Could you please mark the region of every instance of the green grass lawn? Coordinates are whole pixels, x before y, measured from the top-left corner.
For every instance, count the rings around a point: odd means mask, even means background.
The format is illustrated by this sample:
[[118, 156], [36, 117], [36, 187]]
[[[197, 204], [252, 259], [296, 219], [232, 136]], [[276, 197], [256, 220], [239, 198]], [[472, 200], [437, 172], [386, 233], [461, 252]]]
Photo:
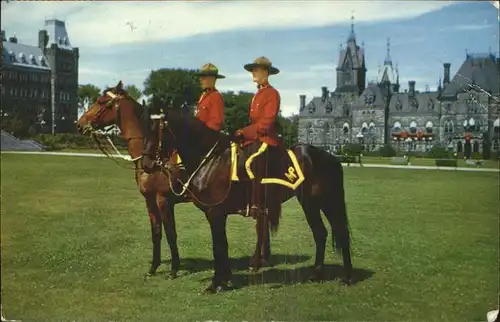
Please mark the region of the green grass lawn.
[[[148, 280], [142, 279], [151, 261], [151, 235], [143, 201], [135, 185], [132, 171], [121, 168], [109, 160], [96, 158], [20, 155], [3, 155], [2, 159], [1, 238], [2, 266], [2, 304], [6, 318], [27, 321], [85, 320], [102, 321], [189, 321], [218, 320], [233, 321], [282, 320], [461, 321], [484, 320], [486, 312], [497, 307], [498, 291], [498, 174], [362, 168], [345, 168], [345, 175], [348, 209], [353, 239], [353, 261], [360, 282], [350, 287], [343, 286], [335, 279], [319, 284], [301, 283], [307, 276], [307, 267], [313, 263], [314, 249], [313, 238], [297, 202], [292, 200], [285, 205], [280, 230], [272, 240], [274, 268], [267, 268], [262, 275], [249, 279], [246, 269], [254, 246], [255, 237], [253, 220], [235, 216], [229, 218], [228, 235], [236, 290], [216, 295], [199, 295], [211, 276], [211, 239], [207, 222], [200, 211], [188, 204], [176, 206], [180, 253], [184, 267], [183, 276], [175, 280], [167, 280], [161, 274]], [[326, 261], [332, 268], [342, 260], [331, 251], [330, 241]], [[163, 238], [163, 259], [168, 261], [167, 242]], [[164, 273], [169, 265], [161, 265], [160, 272]]]
[[[388, 157], [384, 157], [364, 156], [361, 162], [368, 164], [391, 164], [392, 158]], [[420, 166], [436, 166], [435, 159], [425, 158], [411, 157], [410, 160], [411, 165]], [[483, 160], [483, 168], [488, 168], [499, 169], [499, 162], [494, 160]], [[458, 159], [458, 167], [477, 167], [475, 166], [467, 165], [464, 159]]]

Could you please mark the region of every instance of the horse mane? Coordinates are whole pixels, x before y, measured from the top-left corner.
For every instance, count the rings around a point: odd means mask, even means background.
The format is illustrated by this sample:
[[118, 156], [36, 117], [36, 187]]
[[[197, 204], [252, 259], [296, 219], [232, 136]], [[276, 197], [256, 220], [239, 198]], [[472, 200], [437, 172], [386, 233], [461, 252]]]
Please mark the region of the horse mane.
[[166, 117], [168, 120], [172, 120], [174, 123], [179, 124], [182, 122], [187, 125], [189, 129], [201, 138], [207, 139], [215, 141], [220, 141], [224, 147], [230, 145], [230, 136], [226, 134], [212, 129], [206, 126], [206, 124], [190, 113], [184, 111], [180, 109], [169, 109]]

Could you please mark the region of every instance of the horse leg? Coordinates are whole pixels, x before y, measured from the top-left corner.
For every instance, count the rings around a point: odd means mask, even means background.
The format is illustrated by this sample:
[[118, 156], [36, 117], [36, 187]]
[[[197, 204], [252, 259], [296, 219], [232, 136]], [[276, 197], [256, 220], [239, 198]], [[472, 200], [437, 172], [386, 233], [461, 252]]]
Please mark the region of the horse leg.
[[256, 221], [256, 232], [257, 238], [256, 247], [250, 263], [250, 272], [258, 272], [262, 266], [263, 261], [265, 260], [263, 253], [265, 250], [266, 245], [266, 241], [269, 235], [269, 230], [267, 222], [267, 216], [261, 214], [257, 216]]
[[175, 279], [179, 270], [180, 266], [180, 261], [178, 248], [177, 243], [177, 238], [174, 208], [175, 204], [169, 201], [166, 197], [162, 196], [157, 196], [157, 200], [158, 208], [161, 212], [161, 216], [167, 240], [171, 253], [171, 265], [170, 278]]
[[151, 229], [153, 248], [152, 261], [150, 270], [145, 274], [145, 278], [148, 278], [156, 274], [157, 269], [161, 263], [161, 241], [162, 237], [161, 224], [161, 217], [158, 210], [155, 198], [151, 196], [145, 196], [146, 203], [151, 225]]
[[264, 236], [261, 251], [261, 267], [265, 267], [269, 265], [271, 252], [270, 247], [270, 235], [269, 224], [267, 220], [265, 220], [263, 231]]
[[310, 276], [309, 280], [314, 281], [318, 281], [323, 278], [324, 260], [327, 234], [328, 234], [324, 224], [321, 217], [320, 209], [316, 201], [311, 198], [306, 197], [304, 198], [298, 199], [304, 211], [308, 224], [312, 231], [316, 246], [315, 262], [314, 267], [314, 273]]
[[351, 284], [352, 280], [352, 263], [350, 249], [350, 235], [347, 220], [345, 201], [340, 199], [333, 202], [324, 200], [322, 209], [332, 229], [332, 240], [334, 248], [339, 252], [341, 249], [343, 259], [344, 273], [342, 277], [342, 282], [347, 285]]
[[228, 244], [226, 232], [227, 214], [220, 212], [207, 212], [205, 214], [210, 225], [212, 238], [214, 265], [214, 275], [211, 284], [204, 291], [208, 293], [216, 293], [222, 291], [227, 285], [231, 278], [231, 272], [228, 251]]

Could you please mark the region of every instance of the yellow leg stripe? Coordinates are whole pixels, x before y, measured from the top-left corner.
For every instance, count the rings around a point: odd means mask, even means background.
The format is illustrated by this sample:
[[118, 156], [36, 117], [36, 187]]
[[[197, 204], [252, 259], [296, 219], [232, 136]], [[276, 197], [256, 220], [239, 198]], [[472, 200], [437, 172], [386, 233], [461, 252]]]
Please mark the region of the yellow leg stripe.
[[296, 169], [296, 176], [298, 177], [294, 184], [287, 181], [277, 178], [266, 178], [262, 179], [261, 184], [279, 184], [287, 187], [294, 190], [305, 180], [305, 178], [301, 168], [299, 164], [295, 154], [291, 150], [287, 150], [289, 156], [295, 169], [291, 168], [289, 169], [287, 174], [293, 179], [295, 171]]
[[253, 160], [254, 159], [259, 155], [263, 153], [267, 148], [267, 143], [263, 142], [262, 143], [262, 144], [258, 150], [258, 151], [253, 154], [246, 160], [245, 165], [245, 169], [250, 179], [254, 179], [255, 177], [250, 167]]
[[232, 175], [231, 180], [234, 181], [239, 181], [239, 179], [237, 173], [237, 146], [233, 141], [231, 144], [231, 160], [232, 168], [231, 166], [232, 171]]

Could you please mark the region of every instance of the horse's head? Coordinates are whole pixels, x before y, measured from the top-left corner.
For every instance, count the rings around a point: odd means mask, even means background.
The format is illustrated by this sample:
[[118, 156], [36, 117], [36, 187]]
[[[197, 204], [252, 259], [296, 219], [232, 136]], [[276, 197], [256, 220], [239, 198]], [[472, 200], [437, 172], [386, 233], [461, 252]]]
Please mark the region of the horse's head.
[[113, 125], [117, 125], [123, 133], [124, 131], [124, 121], [131, 119], [137, 119], [137, 107], [139, 104], [132, 98], [128, 94], [123, 88], [123, 83], [120, 81], [115, 87], [111, 88], [105, 89], [102, 94], [89, 108], [80, 118], [77, 123], [78, 130], [83, 134], [89, 134], [96, 130], [102, 130], [107, 127]]

